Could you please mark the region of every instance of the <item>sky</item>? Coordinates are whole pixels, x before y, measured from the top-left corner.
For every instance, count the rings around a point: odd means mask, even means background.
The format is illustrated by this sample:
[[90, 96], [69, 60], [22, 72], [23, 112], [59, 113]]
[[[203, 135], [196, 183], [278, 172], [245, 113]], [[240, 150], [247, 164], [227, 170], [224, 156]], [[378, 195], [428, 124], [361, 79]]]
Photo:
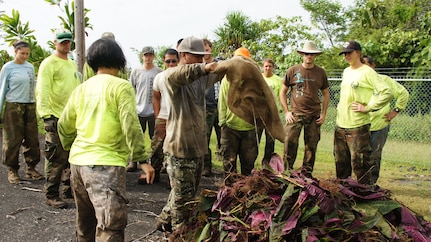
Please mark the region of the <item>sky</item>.
[[[240, 11], [254, 22], [263, 19], [275, 18], [277, 15], [288, 18], [295, 16], [301, 16], [306, 24], [310, 22], [308, 12], [303, 9], [298, 0], [220, 0], [214, 1], [192, 0], [185, 0], [181, 1], [175, 0], [84, 0], [84, 6], [91, 11], [87, 15], [89, 22], [93, 25], [93, 29], [87, 29], [88, 36], [85, 41], [87, 48], [105, 32], [112, 32], [123, 49], [130, 67], [139, 67], [139, 57], [132, 49], [140, 50], [145, 46], [159, 47], [164, 46], [175, 47], [177, 40], [184, 37], [193, 36], [214, 39], [214, 30], [223, 25], [226, 15], [232, 11]], [[52, 29], [60, 28], [61, 21], [57, 16], [65, 16], [58, 6], [52, 6], [43, 0], [4, 0], [0, 5], [0, 10], [11, 17], [12, 9], [19, 10], [22, 23], [29, 22], [29, 28], [35, 30], [34, 35], [41, 46], [48, 49], [46, 42], [53, 39]], [[351, 5], [354, 0], [341, 0], [342, 5]], [[0, 42], [0, 49], [6, 49], [12, 53], [12, 49]]]

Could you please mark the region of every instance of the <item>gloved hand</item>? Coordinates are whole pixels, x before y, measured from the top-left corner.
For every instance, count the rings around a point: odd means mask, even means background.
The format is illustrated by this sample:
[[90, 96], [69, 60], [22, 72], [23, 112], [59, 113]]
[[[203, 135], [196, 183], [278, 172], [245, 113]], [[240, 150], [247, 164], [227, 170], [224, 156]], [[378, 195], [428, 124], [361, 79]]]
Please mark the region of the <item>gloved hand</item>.
[[57, 122], [55, 118], [46, 118], [48, 119], [44, 119], [44, 128], [46, 132], [57, 132]]

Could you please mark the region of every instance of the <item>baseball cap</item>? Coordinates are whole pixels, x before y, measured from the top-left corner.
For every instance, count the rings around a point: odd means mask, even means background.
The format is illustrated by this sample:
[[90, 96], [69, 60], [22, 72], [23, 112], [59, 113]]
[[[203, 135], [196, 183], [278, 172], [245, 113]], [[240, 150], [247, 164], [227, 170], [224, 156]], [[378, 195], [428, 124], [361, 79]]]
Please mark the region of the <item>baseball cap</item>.
[[61, 43], [65, 41], [69, 41], [73, 42], [74, 40], [73, 41], [73, 36], [71, 32], [64, 31], [66, 32], [60, 32], [56, 33], [55, 38], [55, 40], [59, 43]]
[[354, 51], [356, 50], [361, 51], [361, 45], [357, 42], [353, 40], [346, 42], [343, 46], [343, 47], [342, 51], [338, 54], [340, 55], [345, 53], [349, 53]]
[[153, 48], [154, 47], [149, 46], [145, 46], [142, 50], [142, 53], [143, 55], [148, 54], [154, 54], [155, 52]]
[[204, 44], [202, 39], [192, 36], [191, 37], [187, 37], [182, 40], [178, 47], [178, 52], [195, 54], [198, 55], [213, 54], [210, 52], [206, 52], [205, 49]]

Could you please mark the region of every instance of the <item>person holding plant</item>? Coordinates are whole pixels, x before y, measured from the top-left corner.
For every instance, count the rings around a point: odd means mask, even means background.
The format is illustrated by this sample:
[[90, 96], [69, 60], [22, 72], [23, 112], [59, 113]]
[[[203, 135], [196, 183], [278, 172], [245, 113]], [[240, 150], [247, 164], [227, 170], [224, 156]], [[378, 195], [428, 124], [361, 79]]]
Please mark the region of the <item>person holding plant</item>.
[[3, 66], [0, 73], [0, 114], [3, 109], [4, 101], [5, 105], [3, 116], [3, 146], [2, 163], [9, 167], [8, 176], [9, 183], [14, 184], [21, 182], [18, 174], [19, 166], [19, 158], [20, 148], [22, 145], [24, 159], [27, 165], [25, 176], [34, 180], [40, 180], [44, 178], [36, 169], [36, 165], [40, 162], [40, 152], [38, 136], [38, 128], [36, 114], [36, 108], [34, 92], [36, 83], [35, 78], [34, 66], [27, 61], [30, 54], [30, 46], [28, 42], [18, 40], [13, 45], [15, 54], [15, 58]]

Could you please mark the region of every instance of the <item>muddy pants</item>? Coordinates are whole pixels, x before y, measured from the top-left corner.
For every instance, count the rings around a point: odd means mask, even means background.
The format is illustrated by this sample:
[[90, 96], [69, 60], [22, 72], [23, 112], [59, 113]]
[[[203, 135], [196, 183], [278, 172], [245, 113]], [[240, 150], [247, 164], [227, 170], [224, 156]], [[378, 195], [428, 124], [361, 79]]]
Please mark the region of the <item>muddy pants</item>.
[[155, 122], [155, 118], [153, 114], [152, 116], [146, 117], [140, 117], [139, 115], [139, 121], [142, 129], [145, 134], [147, 124], [148, 124], [149, 136], [149, 137], [151, 140], [154, 133]]
[[257, 142], [258, 142], [255, 130], [243, 131], [238, 131], [230, 128], [225, 125], [220, 129], [222, 130], [221, 139], [221, 147], [220, 154], [223, 158], [223, 164], [225, 175], [226, 176], [230, 173], [237, 172], [237, 157], [238, 155], [240, 160], [241, 174], [244, 175], [250, 175], [252, 170], [253, 170], [255, 161], [258, 155], [258, 147]]
[[35, 103], [14, 103], [6, 102], [4, 112], [3, 137], [2, 160], [3, 163], [12, 169], [17, 170], [19, 169], [19, 157], [20, 147], [23, 146], [23, 156], [28, 167], [35, 167], [40, 161], [40, 150], [38, 136], [38, 128], [35, 110]]
[[118, 242], [125, 241], [125, 230], [127, 223], [127, 209], [126, 205], [128, 201], [126, 197], [126, 172], [124, 167], [110, 166], [79, 166], [71, 164], [71, 176], [77, 214], [76, 219], [76, 225], [77, 229], [76, 234], [78, 242], [95, 241], [107, 241]]
[[320, 125], [316, 125], [316, 120], [320, 117], [316, 116], [310, 116], [294, 115], [295, 119], [295, 122], [291, 124], [286, 124], [285, 129], [286, 134], [285, 138], [284, 147], [284, 154], [283, 159], [285, 163], [285, 168], [293, 169], [293, 167], [297, 157], [297, 152], [298, 148], [299, 138], [302, 128], [304, 129], [304, 145], [305, 147], [302, 168], [308, 170], [306, 171], [312, 172], [313, 170], [316, 157], [316, 152], [318, 143], [320, 140]]
[[182, 224], [188, 221], [189, 217], [189, 211], [185, 204], [193, 200], [196, 194], [200, 182], [203, 166], [203, 157], [191, 159], [179, 158], [166, 153], [167, 165], [167, 172], [169, 176], [171, 188], [167, 203], [163, 209], [158, 219], [165, 224], [171, 224], [173, 229], [174, 230], [178, 229]]
[[155, 121], [155, 129], [154, 134], [151, 141], [151, 146], [152, 152], [150, 158], [150, 163], [153, 167], [155, 169], [156, 173], [161, 171], [160, 170], [162, 169], [164, 160], [163, 148], [163, 144], [166, 134], [166, 120], [164, 119], [157, 118]]
[[70, 184], [70, 168], [68, 161], [69, 151], [65, 151], [62, 146], [57, 131], [55, 133], [47, 130], [56, 130], [58, 119], [54, 117], [55, 122], [54, 124], [55, 128], [51, 127], [45, 127], [46, 134], [45, 137], [45, 179], [44, 190], [46, 198], [51, 199], [60, 197], [59, 189], [62, 183], [62, 193], [69, 193], [71, 189]]
[[275, 142], [274, 140], [267, 130], [261, 129], [258, 130], [259, 144], [264, 130], [265, 134], [265, 137], [266, 141], [264, 150], [264, 154], [262, 162], [262, 164], [267, 163], [269, 163], [270, 160], [275, 148]]
[[205, 127], [207, 140], [208, 150], [208, 154], [204, 156], [204, 168], [211, 170], [212, 168], [212, 152], [210, 148], [210, 143], [212, 132], [212, 128], [214, 127], [217, 139], [217, 149], [221, 148], [220, 147], [220, 140], [221, 132], [220, 127], [218, 124], [218, 110], [216, 109], [207, 109], [206, 112], [206, 125]]
[[334, 137], [334, 154], [337, 178], [345, 179], [352, 175], [352, 169], [358, 181], [363, 184], [367, 184], [371, 185], [374, 184], [371, 174], [371, 172], [374, 166], [371, 156], [370, 136], [370, 125], [366, 125], [356, 128], [341, 128], [336, 125]]

